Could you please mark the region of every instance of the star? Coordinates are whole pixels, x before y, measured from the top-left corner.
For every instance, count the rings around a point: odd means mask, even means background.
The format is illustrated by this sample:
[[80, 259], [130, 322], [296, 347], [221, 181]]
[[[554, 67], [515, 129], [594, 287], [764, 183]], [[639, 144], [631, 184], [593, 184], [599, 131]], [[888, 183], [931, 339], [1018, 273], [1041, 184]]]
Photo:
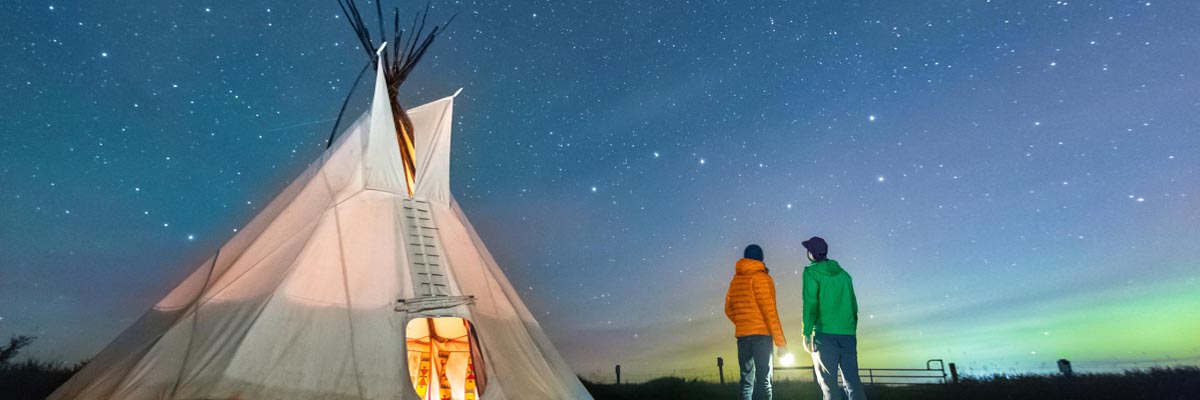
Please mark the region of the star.
[[[431, 22], [459, 13], [476, 16], [453, 24], [401, 91], [401, 103], [411, 107], [445, 95], [443, 85], [460, 84], [469, 88], [455, 103], [452, 190], [518, 287], [527, 286], [529, 309], [554, 332], [637, 326], [619, 310], [671, 293], [637, 293], [629, 277], [672, 282], [682, 292], [703, 292], [728, 283], [730, 263], [741, 249], [716, 249], [756, 239], [753, 230], [772, 238], [783, 287], [798, 290], [804, 251], [794, 239], [827, 233], [856, 278], [867, 321], [912, 318], [915, 310], [950, 311], [931, 328], [1008, 329], [1022, 322], [965, 315], [919, 286], [888, 284], [889, 267], [912, 267], [910, 240], [945, 244], [927, 254], [934, 266], [955, 265], [956, 274], [930, 273], [931, 283], [953, 298], [993, 285], [1003, 290], [978, 292], [980, 302], [1039, 294], [1039, 287], [993, 270], [1032, 268], [994, 259], [1011, 242], [1054, 265], [1062, 278], [1085, 277], [1086, 286], [1045, 295], [1052, 302], [1094, 299], [1100, 308], [1119, 300], [1120, 261], [1163, 252], [1166, 259], [1184, 257], [1192, 235], [1188, 202], [1198, 195], [1189, 143], [1187, 119], [1168, 111], [1177, 99], [1195, 97], [1200, 88], [1169, 84], [1192, 79], [1170, 60], [1192, 61], [1186, 30], [1156, 29], [1155, 18], [1192, 8], [1158, 0], [1153, 7], [1097, 11], [1087, 18], [1022, 3], [1006, 6], [993, 24], [960, 24], [974, 6], [900, 9], [886, 21], [862, 18], [872, 7], [855, 3], [814, 5], [808, 11], [832, 16], [818, 30], [805, 29], [808, 17], [774, 6], [730, 14], [706, 7], [689, 9], [687, 18], [671, 18], [661, 4], [638, 8], [638, 20], [658, 21], [654, 28], [604, 35], [625, 16], [604, 12], [587, 15], [521, 2], [469, 2], [432, 9]], [[71, 6], [59, 16], [56, 0], [49, 0], [47, 17], [88, 32], [83, 61], [40, 68], [48, 53], [75, 50], [56, 24], [32, 25], [13, 64], [22, 73], [4, 88], [15, 97], [0, 132], [31, 128], [72, 133], [61, 137], [25, 135], [0, 151], [1, 180], [0, 216], [14, 216], [29, 241], [0, 240], [0, 253], [21, 261], [13, 282], [58, 275], [53, 288], [0, 302], [0, 315], [43, 326], [71, 349], [101, 349], [105, 338], [62, 333], [95, 330], [87, 319], [60, 321], [65, 313], [24, 314], [69, 292], [68, 301], [121, 313], [115, 305], [154, 300], [123, 292], [79, 291], [97, 274], [134, 274], [162, 267], [120, 242], [157, 244], [165, 254], [222, 244], [312, 163], [320, 161], [341, 101], [352, 97], [334, 135], [342, 138], [368, 107], [375, 74], [365, 72], [352, 96], [348, 91], [365, 62], [336, 4], [302, 15], [274, 14], [271, 2], [248, 6], [268, 15], [257, 23], [304, 23], [321, 42], [260, 32], [276, 51], [264, 51], [252, 41], [227, 41], [246, 21], [213, 14], [187, 32], [202, 48], [180, 50], [177, 22], [157, 23], [164, 14], [215, 13], [222, 3], [147, 4], [144, 12], [93, 13]], [[1019, 372], [1059, 358], [1030, 347], [1078, 328], [1061, 324], [1027, 329], [1013, 346], [960, 357], [961, 365], [1011, 365]], [[552, 25], [518, 57], [491, 57], [504, 42], [505, 23], [522, 16]], [[682, 316], [714, 341], [706, 325], [725, 318], [709, 302], [684, 302], [675, 310], [648, 308], [640, 318], [668, 321]], [[586, 346], [663, 371], [686, 364], [670, 356], [647, 361], [613, 335], [599, 335]], [[1175, 285], [1200, 280], [1185, 269], [1149, 263], [1137, 284]], [[622, 331], [668, 354], [683, 354], [666, 326]], [[489, 226], [518, 221], [527, 240], [546, 249], [526, 252], [521, 241], [498, 240]], [[1109, 246], [1104, 231], [1145, 227], [1136, 245]], [[1029, 48], [1026, 32], [1060, 32], [1066, 22], [1078, 33]], [[584, 234], [563, 234], [562, 219], [587, 206]], [[1082, 345], [1073, 357], [1125, 359], [1121, 350]], [[874, 333], [914, 338], [912, 352], [936, 346], [919, 329]], [[42, 247], [21, 245], [106, 236], [128, 240]], [[70, 86], [93, 81], [97, 90], [75, 93], [43, 90], [57, 79]], [[1060, 311], [1018, 303], [1024, 315], [1054, 321]], [[1141, 305], [1171, 304], [1171, 290], [1150, 289]], [[875, 34], [895, 40], [863, 52], [861, 41]], [[360, 1], [368, 27], [376, 27], [374, 2]], [[1059, 261], [1096, 252], [1114, 252], [1084, 264]], [[949, 337], [944, 346], [958, 354], [974, 344]], [[146, 76], [117, 73], [136, 57]], [[1121, 155], [1142, 161], [1106, 169], [1108, 158]], [[606, 361], [583, 359], [575, 369], [611, 368]], [[92, 356], [76, 350], [56, 360], [69, 363]], [[558, 295], [611, 286], [588, 297]], [[698, 266], [687, 254], [721, 257]], [[1123, 215], [1110, 207], [1123, 200], [1134, 204]], [[719, 165], [710, 168], [701, 153], [717, 154]], [[1111, 190], [1098, 182], [1139, 182]], [[96, 268], [74, 268], [89, 257], [98, 260]], [[885, 125], [879, 113], [904, 111]], [[631, 66], [615, 75], [603, 73], [614, 65]], [[1040, 117], [1053, 118], [1055, 125], [1042, 131]], [[201, 242], [194, 231], [220, 233]], [[1187, 353], [1192, 348], [1166, 347], [1168, 353]], [[607, 124], [600, 115], [627, 115]], [[517, 199], [528, 209], [504, 207]], [[894, 184], [881, 171], [904, 179]]]

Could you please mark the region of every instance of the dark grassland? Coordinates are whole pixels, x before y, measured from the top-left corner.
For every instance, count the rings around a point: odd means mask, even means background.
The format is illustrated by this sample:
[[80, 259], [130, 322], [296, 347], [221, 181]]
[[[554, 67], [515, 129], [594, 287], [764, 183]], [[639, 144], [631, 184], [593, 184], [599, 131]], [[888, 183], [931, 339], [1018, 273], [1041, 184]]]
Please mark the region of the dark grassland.
[[[1117, 399], [1200, 400], [1200, 367], [1173, 367], [1130, 371], [1108, 374], [1079, 374], [1072, 378], [1040, 375], [1000, 375], [983, 378], [965, 378], [956, 384], [942, 384], [899, 386], [867, 385], [866, 390], [867, 398], [888, 400], [997, 399]], [[705, 399], [734, 400], [738, 398], [736, 383], [722, 384], [676, 378], [661, 378], [643, 383], [619, 385], [584, 383], [596, 400], [644, 400]], [[792, 381], [779, 381], [774, 385], [774, 400], [821, 399], [819, 388], [814, 382]]]
[[[866, 386], [866, 395], [871, 399], [930, 400], [953, 399], [1113, 399], [1200, 400], [1200, 367], [1172, 367], [1130, 371], [1110, 374], [1081, 374], [1069, 379], [1059, 375], [1000, 375], [983, 378], [965, 378], [956, 384], [913, 385], [907, 386]], [[14, 362], [21, 349], [32, 343], [33, 337], [16, 336], [0, 347], [0, 399], [11, 400], [43, 399], [82, 367], [82, 363], [70, 366], [28, 359]], [[643, 383], [619, 385], [583, 382], [596, 400], [636, 400], [707, 399], [730, 400], [737, 399], [736, 383], [724, 384], [676, 378], [662, 378]], [[775, 383], [774, 398], [780, 400], [820, 399], [819, 389], [814, 382], [781, 381]]]
[[43, 399], [83, 366], [81, 364], [70, 366], [65, 366], [60, 363], [42, 362], [28, 359], [23, 361], [14, 362], [21, 349], [32, 343], [35, 338], [26, 336], [13, 336], [6, 345], [0, 345], [0, 399], [10, 400]]

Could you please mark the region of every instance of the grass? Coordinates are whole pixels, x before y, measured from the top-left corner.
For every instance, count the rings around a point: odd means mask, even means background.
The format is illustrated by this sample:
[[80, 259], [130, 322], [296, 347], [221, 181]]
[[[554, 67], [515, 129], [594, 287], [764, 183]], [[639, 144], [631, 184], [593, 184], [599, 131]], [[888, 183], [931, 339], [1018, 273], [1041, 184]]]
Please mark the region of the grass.
[[36, 338], [28, 336], [13, 336], [7, 345], [0, 346], [0, 398], [14, 400], [37, 399], [44, 399], [59, 386], [64, 383], [76, 372], [82, 368], [83, 363], [68, 367], [60, 363], [42, 362], [28, 359], [20, 362], [14, 362], [22, 349], [30, 345]]
[[[943, 384], [900, 386], [866, 386], [867, 398], [888, 400], [995, 399], [1131, 399], [1179, 400], [1200, 398], [1200, 367], [1177, 367], [1129, 371], [1119, 374], [1082, 374], [1069, 379], [1058, 376], [1031, 375], [999, 376], [963, 379], [959, 384]], [[643, 383], [624, 385], [584, 383], [596, 400], [608, 400], [737, 399], [736, 383], [722, 384], [677, 378], [661, 378]], [[16, 400], [43, 399], [79, 369], [80, 365], [71, 366], [27, 360], [22, 362], [0, 365], [0, 398]], [[820, 399], [819, 389], [815, 383], [800, 381], [782, 381], [776, 383], [774, 398], [778, 400]]]
[[[1168, 367], [1103, 374], [1081, 374], [1068, 378], [1058, 375], [998, 375], [980, 378], [964, 378], [959, 383], [899, 386], [866, 386], [867, 398], [878, 399], [921, 400], [964, 399], [996, 400], [1003, 399], [1142, 399], [1168, 400], [1200, 399], [1200, 367]], [[0, 346], [0, 399], [13, 400], [44, 399], [82, 367], [83, 363], [70, 366], [34, 360], [14, 361], [21, 350], [33, 341], [32, 337], [17, 336], [11, 339], [8, 345]], [[583, 382], [596, 400], [737, 399], [736, 383], [723, 384], [678, 378], [661, 378], [642, 383], [617, 385]], [[820, 392], [816, 383], [801, 381], [779, 381], [774, 386], [774, 399], [785, 400], [820, 399]]]
[[41, 362], [33, 360], [25, 360], [25, 361], [0, 365], [0, 398], [8, 400], [44, 399], [58, 387], [67, 381], [82, 365], [67, 366], [60, 363]]
[[[1169, 400], [1200, 399], [1200, 367], [1171, 367], [1103, 374], [1079, 374], [1072, 378], [1066, 378], [1060, 375], [999, 375], [981, 378], [966, 378], [955, 384], [945, 384], [894, 386], [870, 385], [866, 387], [867, 397], [872, 399], [905, 400], [978, 399], [982, 400], [1017, 399], [1143, 399]], [[596, 400], [738, 399], [736, 383], [723, 384], [677, 378], [661, 378], [643, 383], [624, 385], [584, 383]], [[816, 383], [800, 381], [779, 381], [774, 385], [774, 398], [778, 400], [821, 399], [820, 391]]]

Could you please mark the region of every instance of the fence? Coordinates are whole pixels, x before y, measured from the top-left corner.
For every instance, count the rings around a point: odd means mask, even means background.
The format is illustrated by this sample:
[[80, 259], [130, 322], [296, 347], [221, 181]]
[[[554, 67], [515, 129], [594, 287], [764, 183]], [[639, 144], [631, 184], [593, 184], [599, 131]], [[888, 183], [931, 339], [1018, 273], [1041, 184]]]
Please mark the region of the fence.
[[[866, 384], [901, 385], [922, 384], [945, 383], [948, 377], [943, 360], [939, 359], [927, 360], [925, 368], [859, 368], [859, 378]], [[795, 371], [805, 371], [811, 380], [815, 380], [816, 371], [813, 365], [807, 366], [776, 367], [774, 376], [776, 380], [785, 379], [787, 373]], [[933, 368], [936, 362], [937, 368]], [[843, 378], [839, 375], [839, 381]], [[954, 368], [953, 363], [950, 368]]]
[[[1074, 372], [1079, 374], [1094, 373], [1120, 373], [1131, 370], [1143, 370], [1153, 368], [1193, 366], [1200, 366], [1200, 356], [1185, 356], [1181, 357], [1165, 357], [1154, 359], [1132, 360], [1072, 360], [1070, 364]], [[989, 363], [958, 366], [959, 373], [965, 376], [1015, 375], [1022, 374], [1052, 374], [1059, 373], [1060, 369], [1055, 361], [1051, 359], [1035, 364], [1011, 364]]]
[[[1062, 372], [1055, 361], [1049, 360], [1037, 365], [1007, 365], [981, 364], [966, 366], [945, 363], [939, 359], [931, 359], [926, 362], [925, 368], [860, 368], [860, 377], [864, 383], [882, 385], [935, 384], [953, 382], [960, 376], [978, 376], [1032, 374], [1056, 374]], [[704, 367], [658, 370], [632, 370], [627, 368], [622, 371], [596, 372], [580, 375], [591, 382], [607, 384], [618, 383], [640, 383], [660, 378], [671, 377], [710, 382], [735, 382], [739, 379], [736, 361], [725, 364], [722, 359], [721, 364]], [[1200, 365], [1200, 356], [1131, 361], [1127, 360], [1114, 361], [1093, 360], [1071, 363], [1072, 372], [1079, 374], [1094, 373], [1119, 373], [1129, 370], [1141, 370], [1153, 368]], [[815, 371], [811, 365], [774, 368], [774, 380], [784, 380], [815, 381]]]
[[[735, 382], [739, 379], [736, 362], [725, 365], [722, 359], [718, 357], [718, 366], [703, 368], [689, 368], [666, 370], [622, 370], [618, 364], [610, 374], [602, 374], [597, 372], [582, 375], [585, 379], [597, 383], [638, 383], [660, 378], [670, 377], [711, 382]], [[946, 382], [949, 376], [942, 360], [929, 360], [924, 368], [860, 368], [860, 376], [865, 384], [922, 384]], [[801, 365], [788, 367], [774, 367], [774, 380], [815, 381], [815, 371], [812, 365]]]

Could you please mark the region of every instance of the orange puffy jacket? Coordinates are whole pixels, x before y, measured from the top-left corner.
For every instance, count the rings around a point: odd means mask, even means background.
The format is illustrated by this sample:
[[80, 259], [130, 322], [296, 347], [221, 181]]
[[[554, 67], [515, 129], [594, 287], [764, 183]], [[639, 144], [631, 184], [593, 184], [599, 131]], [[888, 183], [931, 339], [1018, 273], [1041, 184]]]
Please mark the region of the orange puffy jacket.
[[742, 257], [736, 264], [736, 273], [730, 284], [725, 301], [725, 313], [735, 326], [735, 337], [742, 337], [752, 335], [767, 335], [772, 336], [775, 346], [786, 347], [786, 341], [776, 309], [775, 285], [763, 262]]

